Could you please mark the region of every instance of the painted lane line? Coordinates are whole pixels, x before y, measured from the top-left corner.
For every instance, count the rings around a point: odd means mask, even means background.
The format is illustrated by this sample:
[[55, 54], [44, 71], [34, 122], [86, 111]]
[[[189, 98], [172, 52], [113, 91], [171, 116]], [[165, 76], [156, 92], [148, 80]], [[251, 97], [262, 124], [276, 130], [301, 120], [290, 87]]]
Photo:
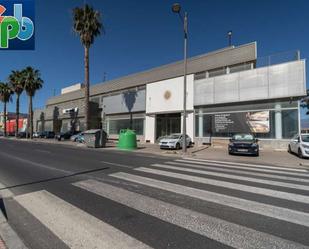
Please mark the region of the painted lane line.
[[162, 181], [146, 177], [143, 177], [126, 173], [120, 172], [118, 173], [110, 174], [110, 176], [127, 181], [132, 182], [151, 187], [179, 194], [209, 202], [215, 203], [221, 205], [231, 207], [253, 213], [297, 224], [309, 227], [309, 213], [306, 213], [289, 209], [261, 203], [221, 194], [204, 190], [197, 189], [177, 184]]
[[211, 163], [216, 163], [233, 165], [250, 166], [250, 167], [263, 168], [276, 169], [286, 171], [291, 171], [304, 172], [309, 173], [308, 170], [304, 169], [293, 168], [285, 167], [274, 166], [257, 164], [247, 163], [242, 163], [222, 161], [212, 160], [203, 159], [189, 158], [182, 158], [189, 161], [210, 162]]
[[232, 173], [237, 173], [246, 175], [251, 176], [255, 178], [258, 176], [267, 178], [271, 178], [291, 181], [298, 182], [300, 182], [296, 184], [307, 183], [309, 183], [309, 177], [308, 179], [304, 179], [293, 177], [284, 176], [273, 174], [268, 174], [253, 172], [248, 172], [241, 170], [231, 169], [225, 168], [213, 167], [205, 165], [200, 165], [185, 163], [181, 163], [172, 161], [170, 162], [164, 162], [169, 165], [174, 165], [184, 167], [184, 166], [191, 167], [197, 169], [202, 169], [206, 171], [218, 171], [231, 174]]
[[222, 164], [206, 162], [191, 161], [179, 159], [174, 161], [178, 162], [187, 163], [202, 165], [211, 166], [217, 166], [225, 168], [231, 168], [242, 169], [248, 171], [254, 171], [268, 173], [275, 174], [273, 173], [288, 175], [294, 176], [298, 176], [309, 179], [309, 174], [305, 172], [301, 173], [296, 173], [288, 171], [283, 171], [267, 169], [254, 168], [250, 167], [238, 166], [234, 165]]
[[127, 165], [116, 163], [105, 161], [99, 161], [102, 163], [114, 166], [126, 168], [133, 169], [133, 165], [132, 167]]
[[249, 186], [249, 185], [233, 183], [224, 181], [209, 179], [201, 177], [194, 176], [177, 173], [170, 172], [163, 170], [158, 170], [141, 167], [134, 170], [148, 173], [175, 178], [199, 183], [205, 184], [232, 189], [245, 192], [256, 194], [267, 196], [275, 198], [279, 198], [283, 199], [302, 203], [309, 204], [309, 196], [302, 195], [273, 190], [267, 188], [255, 187]]
[[111, 249], [109, 248], [118, 249], [128, 248], [137, 249], [149, 249], [150, 247], [124, 233], [110, 225], [92, 216], [80, 209], [68, 203], [54, 195], [46, 191], [39, 191], [15, 197], [15, 200], [23, 207], [33, 215], [44, 225], [50, 230], [72, 249]]
[[226, 245], [236, 248], [250, 249], [261, 248], [276, 248], [281, 249], [300, 248], [304, 248], [304, 246], [297, 243], [282, 239], [275, 236], [229, 222], [184, 208], [149, 197], [107, 184], [93, 180], [87, 180], [75, 183], [73, 185], [103, 197], [111, 200], [162, 220], [191, 231]]
[[309, 186], [298, 184], [287, 183], [276, 181], [270, 180], [266, 180], [255, 178], [254, 176], [248, 177], [246, 177], [234, 175], [222, 173], [213, 172], [206, 169], [204, 170], [192, 169], [190, 168], [178, 167], [162, 164], [152, 164], [151, 166], [165, 169], [169, 169], [187, 172], [199, 174], [209, 176], [215, 176], [222, 177], [230, 179], [240, 180], [248, 182], [265, 184], [274, 186], [278, 186], [288, 188], [290, 188], [302, 190], [309, 191]]

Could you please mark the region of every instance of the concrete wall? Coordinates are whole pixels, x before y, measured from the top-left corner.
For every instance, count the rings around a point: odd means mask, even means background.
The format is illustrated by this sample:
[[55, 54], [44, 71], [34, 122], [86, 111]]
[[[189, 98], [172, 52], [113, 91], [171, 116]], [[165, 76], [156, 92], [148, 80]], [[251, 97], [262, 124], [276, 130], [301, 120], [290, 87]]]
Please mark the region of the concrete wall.
[[199, 80], [194, 82], [194, 105], [198, 106], [214, 104], [240, 102], [242, 101], [279, 98], [305, 96], [306, 94], [305, 60], [300, 60], [256, 69], [230, 74]]
[[[146, 114], [157, 113], [180, 112], [183, 110], [183, 77], [179, 77], [170, 79], [146, 85]], [[187, 75], [187, 110], [193, 111], [193, 83], [194, 75]]]
[[156, 142], [155, 141], [155, 116], [146, 116], [145, 125], [145, 141], [150, 141], [152, 143]]
[[115, 95], [103, 97], [103, 101], [102, 105], [103, 111], [106, 114], [113, 114], [133, 112], [139, 112], [143, 111], [144, 112], [146, 108], [145, 97], [146, 99], [146, 91], [145, 89], [141, 90], [137, 90], [131, 89], [132, 90], [124, 91], [123, 93]]
[[[146, 71], [130, 75], [99, 84], [93, 85], [90, 90], [90, 96], [98, 95], [139, 86], [143, 86], [147, 84], [167, 79], [179, 77], [179, 76], [183, 75], [183, 60], [170, 64], [151, 69]], [[206, 70], [247, 62], [255, 61], [257, 56], [256, 47], [256, 42], [250, 43], [235, 47], [233, 46], [228, 47], [205, 54], [193, 57], [188, 59], [188, 74], [192, 74]], [[79, 90], [51, 98], [47, 102], [48, 105], [57, 104], [63, 102], [70, 101], [73, 99], [83, 98], [84, 94], [84, 90]]]

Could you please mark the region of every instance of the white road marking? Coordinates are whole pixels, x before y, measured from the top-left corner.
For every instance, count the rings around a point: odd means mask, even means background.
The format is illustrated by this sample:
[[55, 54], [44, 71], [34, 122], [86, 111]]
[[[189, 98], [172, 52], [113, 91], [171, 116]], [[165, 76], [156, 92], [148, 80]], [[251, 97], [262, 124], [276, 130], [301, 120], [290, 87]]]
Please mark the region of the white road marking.
[[28, 211], [72, 249], [111, 249], [109, 248], [117, 249], [130, 248], [149, 249], [150, 247], [124, 233], [110, 225], [92, 216], [80, 209], [70, 204], [50, 193], [46, 191], [40, 191], [18, 196], [15, 197], [15, 200]]
[[47, 150], [35, 149], [35, 151], [44, 153], [53, 154], [51, 152]]
[[270, 217], [297, 224], [309, 227], [309, 214], [302, 212], [280, 207], [278, 207], [271, 205], [243, 199], [212, 192], [193, 188], [181, 185], [158, 180], [126, 173], [120, 172], [118, 173], [110, 174], [110, 176], [132, 182], [152, 187], [163, 190], [172, 192], [183, 195], [226, 206], [235, 208], [249, 212]]
[[212, 170], [228, 173], [237, 173], [246, 175], [251, 176], [254, 178], [257, 176], [268, 178], [272, 178], [276, 179], [287, 180], [291, 181], [300, 182], [301, 185], [301, 182], [308, 183], [309, 183], [309, 177], [308, 179], [304, 179], [295, 177], [283, 176], [275, 174], [269, 174], [253, 172], [249, 172], [241, 170], [225, 168], [215, 167], [211, 167], [208, 165], [199, 165], [195, 164], [183, 163], [171, 161], [169, 162], [164, 162], [167, 164], [171, 165], [184, 166], [191, 167], [197, 169], [202, 169], [206, 171], [214, 171]]
[[14, 196], [13, 192], [4, 185], [5, 184], [0, 183], [0, 190], [1, 188], [0, 193], [0, 197], [3, 198], [9, 198]]
[[275, 236], [248, 228], [216, 218], [171, 204], [149, 197], [107, 184], [93, 180], [87, 180], [72, 184], [83, 189], [139, 211], [196, 233], [229, 246], [237, 248], [249, 249], [262, 248], [277, 248], [279, 249], [304, 248], [304, 246], [297, 243], [282, 239]]
[[308, 170], [304, 169], [294, 168], [274, 166], [257, 164], [248, 163], [232, 162], [225, 161], [209, 160], [205, 159], [187, 158], [183, 158], [186, 160], [191, 161], [208, 162], [213, 163], [217, 163], [233, 165], [250, 166], [250, 167], [263, 168], [275, 169], [279, 170], [290, 171], [307, 172], [308, 174]]
[[148, 173], [180, 179], [200, 183], [221, 187], [242, 191], [271, 197], [278, 198], [309, 204], [309, 196], [302, 195], [273, 190], [267, 188], [255, 187], [243, 184], [240, 184], [223, 181], [210, 179], [194, 176], [177, 173], [160, 170], [146, 168], [142, 167], [134, 169], [135, 170]]
[[[277, 181], [260, 179], [253, 176], [249, 177], [240, 176], [223, 173], [219, 173], [210, 171], [206, 169], [202, 170], [194, 169], [190, 168], [178, 167], [162, 164], [152, 164], [151, 166], [165, 169], [169, 169], [187, 172], [195, 173], [203, 175], [215, 176], [222, 177], [250, 182], [254, 183], [258, 183], [270, 185], [296, 189], [309, 191], [309, 186], [299, 184], [287, 183]], [[309, 179], [307, 182], [309, 183]]]
[[174, 161], [178, 162], [187, 163], [202, 165], [215, 166], [226, 167], [230, 168], [243, 169], [247, 171], [253, 171], [271, 173], [275, 173], [287, 175], [296, 176], [305, 177], [308, 179], [309, 179], [309, 175], [307, 172], [299, 173], [288, 171], [284, 171], [268, 169], [258, 168], [249, 167], [232, 165], [226, 164], [221, 164], [208, 162], [192, 161], [191, 161], [179, 159]]
[[133, 165], [132, 167], [127, 165], [116, 163], [104, 161], [99, 161], [102, 163], [114, 166], [126, 168], [133, 169]]

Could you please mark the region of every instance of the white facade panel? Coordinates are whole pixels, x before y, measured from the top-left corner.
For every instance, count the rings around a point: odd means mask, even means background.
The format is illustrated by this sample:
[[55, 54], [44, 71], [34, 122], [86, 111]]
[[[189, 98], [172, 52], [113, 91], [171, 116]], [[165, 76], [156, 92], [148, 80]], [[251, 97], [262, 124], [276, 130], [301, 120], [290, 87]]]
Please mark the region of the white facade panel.
[[146, 116], [145, 125], [145, 141], [150, 141], [152, 143], [156, 142], [155, 141], [155, 117], [153, 116]]
[[218, 103], [229, 102], [231, 102], [239, 98], [239, 90], [238, 81], [239, 75], [237, 74], [229, 74], [231, 75], [226, 75], [215, 77], [214, 86], [214, 101]]
[[239, 97], [240, 101], [248, 101], [256, 99], [261, 99], [265, 98], [268, 94], [268, 79], [267, 74], [268, 68], [261, 68], [254, 70], [244, 71], [243, 73], [239, 74], [239, 91], [240, 95]]
[[[160, 113], [177, 112], [181, 112], [183, 109], [183, 77], [179, 77], [170, 79], [157, 82], [149, 84], [147, 84], [146, 89], [146, 113], [150, 114], [151, 113]], [[187, 110], [193, 110], [193, 79], [194, 79], [193, 75], [187, 75]]]
[[194, 93], [195, 91], [194, 97], [195, 95], [194, 103], [198, 103], [213, 104], [214, 102], [214, 78], [207, 78], [195, 82], [194, 85]]
[[300, 95], [300, 92], [306, 92], [304, 81], [305, 83], [304, 76], [304, 63], [285, 63], [287, 64], [282, 64], [270, 67], [269, 68], [269, 90], [270, 98], [292, 96], [296, 96]]
[[[260, 100], [280, 98], [306, 96], [305, 63], [304, 59], [272, 66], [254, 69], [225, 75], [197, 81], [194, 82], [194, 105], [199, 106], [213, 104], [228, 103], [255, 100]], [[214, 96], [213, 101], [209, 100]]]

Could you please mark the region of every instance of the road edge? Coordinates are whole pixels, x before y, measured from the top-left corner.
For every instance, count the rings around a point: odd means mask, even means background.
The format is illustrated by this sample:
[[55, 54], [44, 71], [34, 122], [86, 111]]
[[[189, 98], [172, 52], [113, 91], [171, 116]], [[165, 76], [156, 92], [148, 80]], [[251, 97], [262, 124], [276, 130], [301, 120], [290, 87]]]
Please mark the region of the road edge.
[[[22, 240], [13, 229], [8, 222], [2, 210], [0, 210], [0, 236], [5, 245], [6, 249], [29, 249], [27, 248]], [[10, 198], [14, 196], [14, 195], [10, 190], [6, 189], [4, 185], [0, 183], [0, 187], [1, 189], [0, 194], [4, 204], [4, 198]]]

